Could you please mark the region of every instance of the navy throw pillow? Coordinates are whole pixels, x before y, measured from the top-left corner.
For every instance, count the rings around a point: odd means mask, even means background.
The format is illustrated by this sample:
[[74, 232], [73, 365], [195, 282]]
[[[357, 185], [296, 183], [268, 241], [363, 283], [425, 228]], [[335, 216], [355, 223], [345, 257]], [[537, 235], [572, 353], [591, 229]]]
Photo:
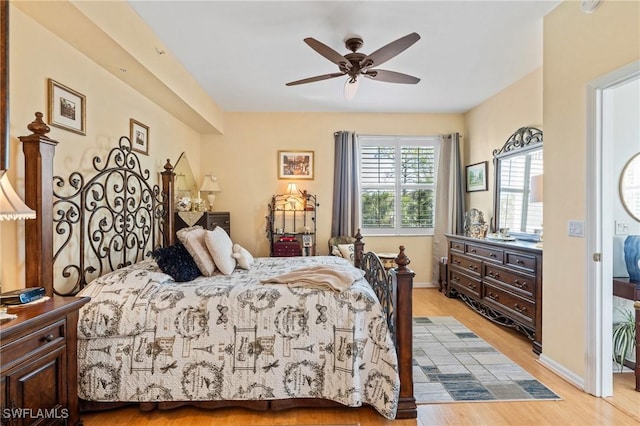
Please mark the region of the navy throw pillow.
[[153, 251], [152, 255], [158, 265], [163, 272], [171, 276], [177, 282], [183, 282], [190, 281], [201, 275], [200, 271], [194, 260], [185, 247], [181, 244], [177, 244], [164, 248], [159, 248]]

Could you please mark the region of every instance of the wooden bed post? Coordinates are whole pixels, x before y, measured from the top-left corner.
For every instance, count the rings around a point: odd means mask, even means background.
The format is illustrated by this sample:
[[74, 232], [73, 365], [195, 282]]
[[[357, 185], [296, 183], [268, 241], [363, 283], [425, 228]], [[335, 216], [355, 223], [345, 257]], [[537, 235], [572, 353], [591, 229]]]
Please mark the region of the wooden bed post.
[[400, 393], [396, 419], [402, 419], [417, 418], [417, 407], [413, 389], [412, 361], [413, 357], [412, 332], [412, 289], [415, 273], [407, 267], [411, 260], [404, 254], [405, 246], [399, 246], [400, 252], [394, 260], [398, 266], [390, 271], [396, 293], [395, 307], [394, 311], [399, 374], [400, 378]]
[[356, 235], [353, 237], [357, 240], [354, 243], [354, 265], [357, 269], [361, 267], [364, 247], [364, 243], [362, 241], [362, 236], [358, 228]]
[[173, 167], [170, 162], [168, 158], [164, 167], [165, 171], [161, 172], [162, 178], [162, 188], [163, 198], [165, 205], [165, 209], [166, 215], [163, 227], [163, 247], [168, 247], [174, 244], [175, 240], [174, 209], [174, 182], [175, 174], [173, 171]]
[[25, 203], [36, 212], [36, 219], [25, 221], [25, 279], [26, 287], [44, 287], [48, 296], [53, 296], [53, 208], [53, 190], [52, 186], [53, 172], [53, 158], [57, 141], [50, 139], [45, 135], [51, 130], [42, 120], [43, 113], [36, 112], [34, 121], [26, 127], [33, 133], [31, 135], [18, 137], [23, 144], [23, 150], [25, 157]]

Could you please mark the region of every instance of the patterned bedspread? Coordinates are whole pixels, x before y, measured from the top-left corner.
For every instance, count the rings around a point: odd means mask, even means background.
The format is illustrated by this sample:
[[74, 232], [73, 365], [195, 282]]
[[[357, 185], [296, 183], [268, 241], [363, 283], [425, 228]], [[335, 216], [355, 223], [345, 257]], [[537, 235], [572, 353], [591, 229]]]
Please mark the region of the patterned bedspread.
[[266, 400], [296, 398], [325, 398], [349, 406], [372, 405], [386, 418], [394, 418], [398, 402], [399, 384], [396, 353], [380, 306], [374, 293], [364, 279], [355, 282], [350, 289], [341, 293], [307, 288], [295, 288], [279, 284], [261, 284], [260, 279], [278, 275], [303, 266], [349, 263], [344, 259], [331, 256], [290, 258], [258, 258], [250, 270], [236, 270], [229, 276], [202, 277], [187, 283], [176, 283], [159, 269], [154, 261], [146, 261], [115, 271], [95, 280], [79, 294], [93, 299], [81, 309], [78, 330], [79, 396], [85, 400], [100, 401]]

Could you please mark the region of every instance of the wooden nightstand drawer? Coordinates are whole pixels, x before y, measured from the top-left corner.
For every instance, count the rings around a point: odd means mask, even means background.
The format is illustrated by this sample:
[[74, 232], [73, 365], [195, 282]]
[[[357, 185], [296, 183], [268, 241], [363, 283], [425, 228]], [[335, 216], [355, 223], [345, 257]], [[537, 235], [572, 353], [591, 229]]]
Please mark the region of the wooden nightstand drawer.
[[450, 240], [449, 245], [450, 250], [455, 251], [462, 253], [464, 253], [465, 249], [465, 245], [464, 242], [454, 240]]
[[2, 371], [8, 369], [25, 358], [34, 358], [43, 353], [50, 351], [57, 346], [64, 345], [66, 333], [66, 320], [63, 319], [17, 339], [4, 344], [0, 348], [0, 356], [2, 360]]
[[209, 212], [206, 214], [207, 220], [207, 224], [206, 229], [213, 230], [217, 225], [223, 229], [230, 235], [230, 214], [227, 212]]

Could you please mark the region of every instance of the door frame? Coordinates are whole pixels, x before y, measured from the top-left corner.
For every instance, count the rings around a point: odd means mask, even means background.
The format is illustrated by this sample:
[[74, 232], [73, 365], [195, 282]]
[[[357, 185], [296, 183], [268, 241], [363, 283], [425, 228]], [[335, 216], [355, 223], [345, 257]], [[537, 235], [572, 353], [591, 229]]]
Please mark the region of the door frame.
[[[640, 61], [635, 61], [591, 81], [587, 85], [587, 108], [586, 131], [587, 154], [586, 187], [586, 223], [587, 227], [586, 274], [587, 279], [586, 304], [585, 368], [584, 391], [599, 397], [607, 397], [613, 395], [612, 336], [613, 287], [612, 280], [613, 259], [612, 255], [613, 221], [612, 203], [606, 202], [616, 196], [616, 180], [613, 175], [613, 158], [611, 146], [612, 140], [604, 109], [605, 98], [608, 90], [634, 79], [640, 78]], [[597, 254], [601, 258], [596, 260]]]

